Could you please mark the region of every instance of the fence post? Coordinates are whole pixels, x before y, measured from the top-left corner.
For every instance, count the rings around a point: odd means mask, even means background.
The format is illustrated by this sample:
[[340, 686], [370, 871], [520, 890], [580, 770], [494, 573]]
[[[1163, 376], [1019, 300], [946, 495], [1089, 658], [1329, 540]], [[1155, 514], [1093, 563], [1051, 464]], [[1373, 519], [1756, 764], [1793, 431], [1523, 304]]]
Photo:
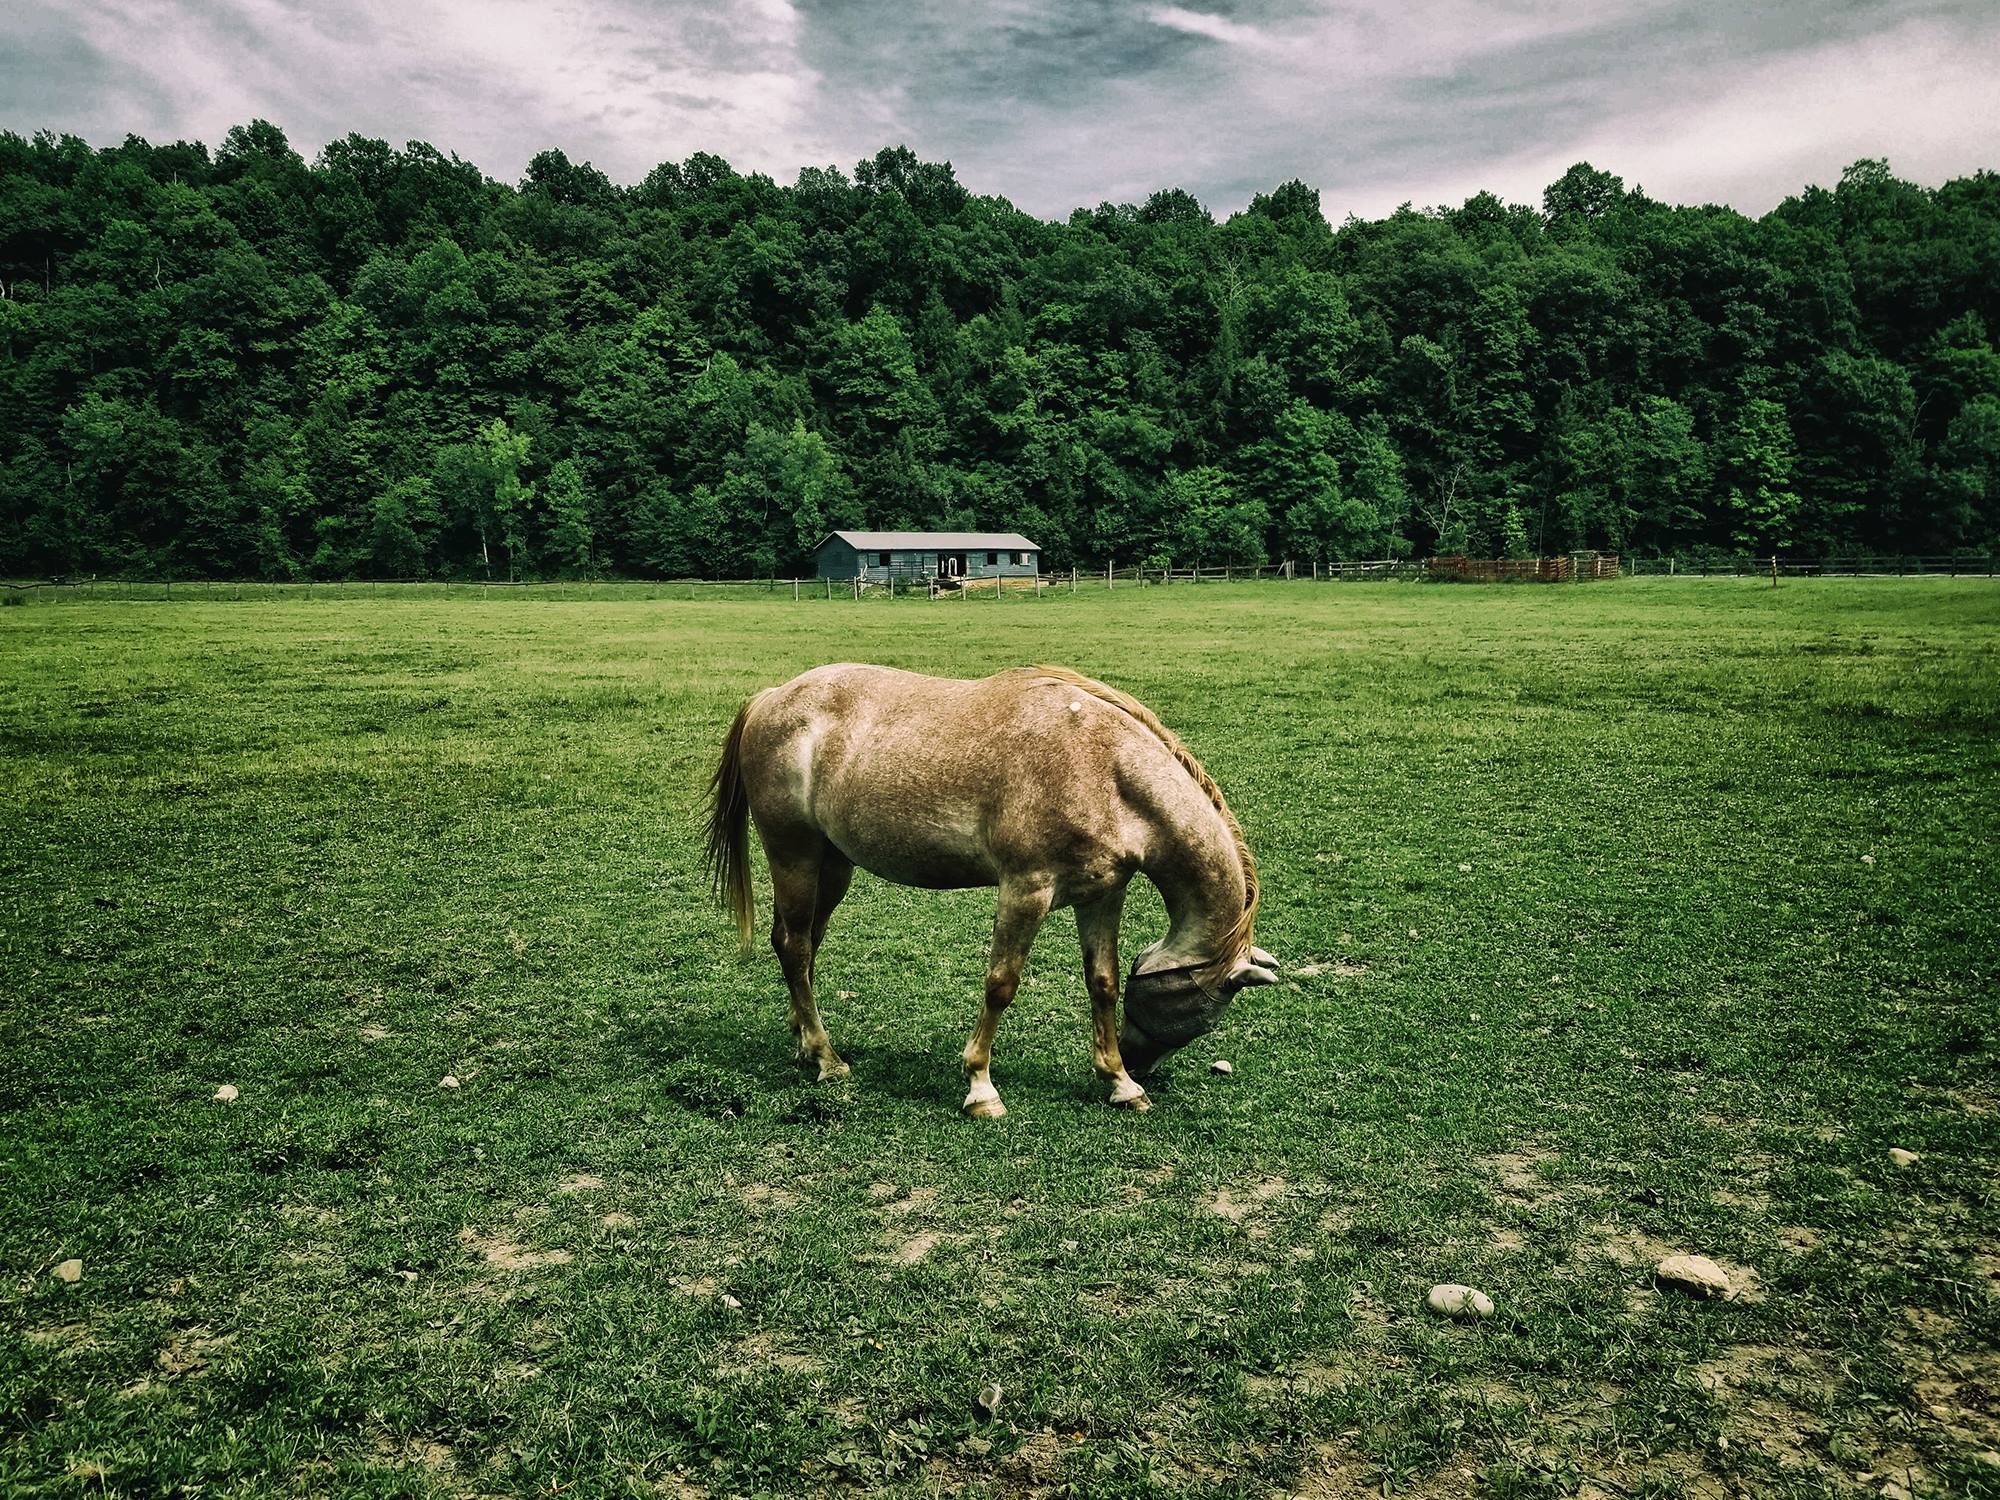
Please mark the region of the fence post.
[[1106, 570], [1106, 582], [1108, 592], [1113, 586], [1113, 571], [1115, 559], [1108, 559]]
[[1078, 570], [1074, 564], [1072, 570], [1071, 591], [1073, 596], [1076, 593]]
[[792, 587], [793, 599], [795, 603], [799, 601], [799, 580], [795, 578], [792, 581]]

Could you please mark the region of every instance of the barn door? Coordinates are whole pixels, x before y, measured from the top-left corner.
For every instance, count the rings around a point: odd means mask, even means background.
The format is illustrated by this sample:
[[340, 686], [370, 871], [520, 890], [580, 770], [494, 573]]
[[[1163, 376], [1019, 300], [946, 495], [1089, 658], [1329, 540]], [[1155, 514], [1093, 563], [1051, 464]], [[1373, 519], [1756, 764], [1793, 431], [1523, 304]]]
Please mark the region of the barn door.
[[938, 558], [938, 571], [940, 577], [957, 578], [963, 577], [964, 567], [964, 555], [960, 553], [939, 553]]

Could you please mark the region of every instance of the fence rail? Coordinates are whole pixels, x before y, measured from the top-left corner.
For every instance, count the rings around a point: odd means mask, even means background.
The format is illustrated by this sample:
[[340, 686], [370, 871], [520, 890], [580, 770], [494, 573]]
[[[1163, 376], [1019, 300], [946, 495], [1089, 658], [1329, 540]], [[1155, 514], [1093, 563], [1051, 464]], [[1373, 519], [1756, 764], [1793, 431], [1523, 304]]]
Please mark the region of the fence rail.
[[930, 577], [876, 582], [819, 578], [499, 581], [365, 580], [283, 582], [82, 578], [51, 580], [0, 580], [0, 601], [50, 603], [68, 600], [225, 602], [420, 599], [590, 601], [772, 599], [862, 602], [901, 598], [968, 604], [1046, 599], [1088, 590], [1185, 587], [1225, 583], [1338, 583], [1395, 581], [1562, 582], [1628, 577], [2000, 577], [2000, 557], [1864, 557], [1808, 559], [1716, 555], [1651, 559], [1579, 552], [1558, 558], [1493, 560], [1456, 557], [1187, 567], [1103, 566], [1027, 578], [975, 579], [944, 584]]
[[1774, 566], [1780, 577], [1913, 577], [1917, 576], [2000, 577], [2000, 556], [1862, 556], [1816, 559], [1737, 555], [1697, 555], [1626, 560], [1626, 570], [1634, 576], [1712, 577], [1717, 576], [1771, 576]]

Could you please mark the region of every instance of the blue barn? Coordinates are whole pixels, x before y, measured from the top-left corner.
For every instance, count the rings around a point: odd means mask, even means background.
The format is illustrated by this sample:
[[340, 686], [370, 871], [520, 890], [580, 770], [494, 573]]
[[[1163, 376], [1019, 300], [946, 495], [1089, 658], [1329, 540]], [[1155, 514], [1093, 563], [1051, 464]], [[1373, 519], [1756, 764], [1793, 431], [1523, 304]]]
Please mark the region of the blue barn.
[[1039, 546], [1015, 533], [834, 531], [815, 547], [816, 577], [849, 580], [859, 576], [871, 583], [967, 578], [1035, 578], [1039, 572]]

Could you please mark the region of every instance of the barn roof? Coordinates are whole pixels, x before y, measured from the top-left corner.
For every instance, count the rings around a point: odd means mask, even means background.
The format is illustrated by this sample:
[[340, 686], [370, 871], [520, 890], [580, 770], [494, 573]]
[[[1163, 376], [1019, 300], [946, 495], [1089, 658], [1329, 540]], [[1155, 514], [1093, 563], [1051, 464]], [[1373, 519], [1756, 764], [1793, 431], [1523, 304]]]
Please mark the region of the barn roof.
[[1039, 546], [1017, 533], [952, 532], [903, 532], [835, 530], [815, 546], [814, 551], [836, 537], [858, 550], [1022, 550], [1040, 552]]

